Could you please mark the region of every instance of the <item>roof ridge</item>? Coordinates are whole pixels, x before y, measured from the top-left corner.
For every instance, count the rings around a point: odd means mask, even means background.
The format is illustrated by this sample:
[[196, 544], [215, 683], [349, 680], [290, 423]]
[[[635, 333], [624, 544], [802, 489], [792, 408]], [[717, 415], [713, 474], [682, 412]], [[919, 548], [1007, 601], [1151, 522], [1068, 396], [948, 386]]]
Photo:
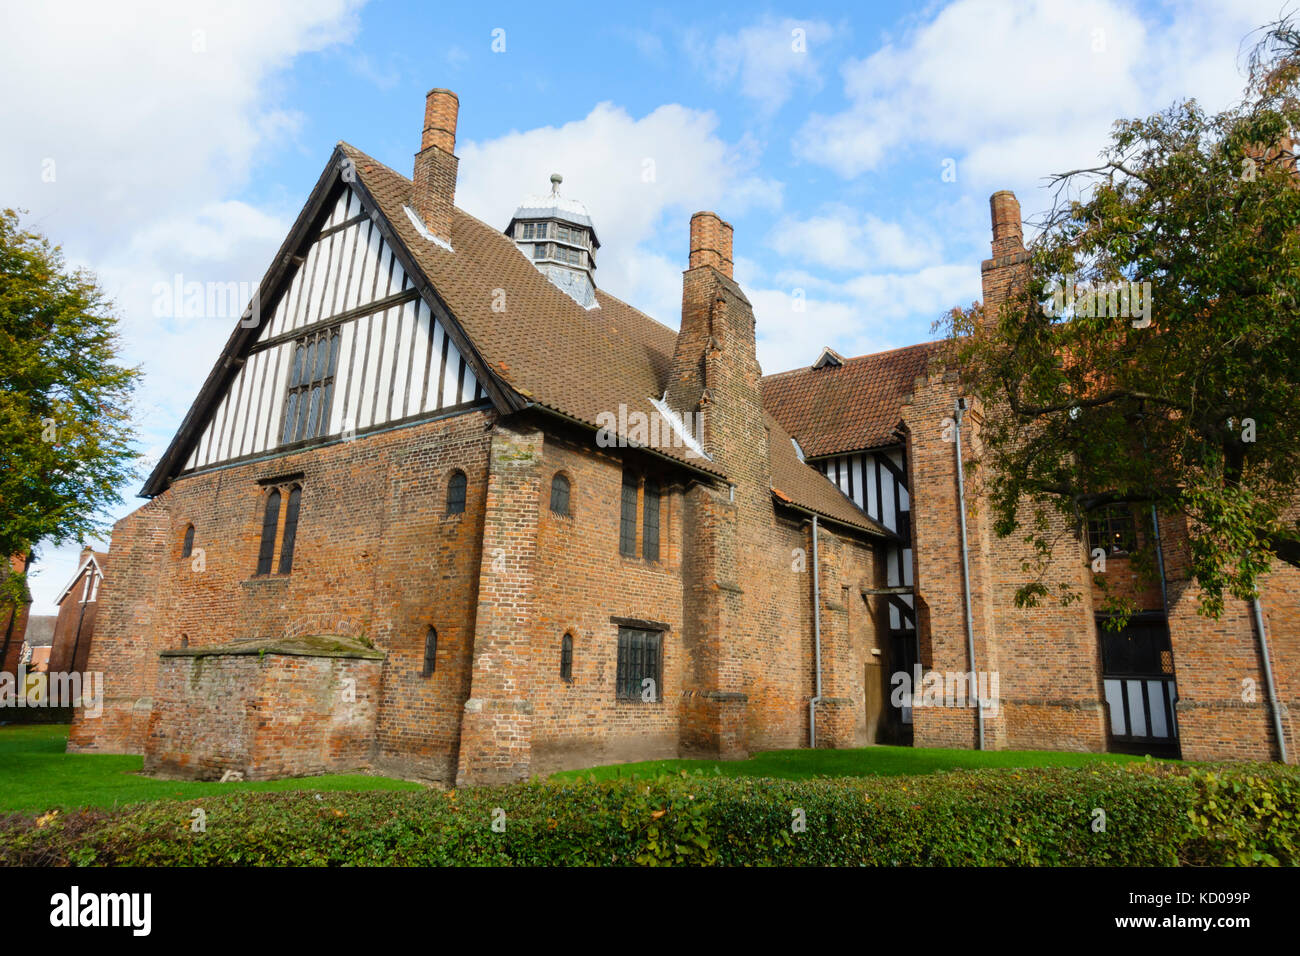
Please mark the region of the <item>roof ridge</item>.
[[[843, 358], [843, 367], [849, 364], [882, 357], [898, 352], [941, 345], [947, 339], [936, 339], [855, 356]], [[819, 370], [809, 365], [766, 375], [761, 378], [765, 381], [791, 375], [806, 373]]]

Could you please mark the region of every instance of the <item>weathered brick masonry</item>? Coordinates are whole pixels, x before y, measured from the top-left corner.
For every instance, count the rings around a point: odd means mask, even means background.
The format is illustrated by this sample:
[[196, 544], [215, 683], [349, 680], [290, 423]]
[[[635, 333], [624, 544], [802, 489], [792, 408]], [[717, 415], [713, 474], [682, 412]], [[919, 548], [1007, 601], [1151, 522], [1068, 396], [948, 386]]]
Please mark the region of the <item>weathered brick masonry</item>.
[[[144, 752], [149, 772], [214, 778], [234, 769], [252, 778], [362, 766], [441, 782], [503, 783], [556, 769], [679, 755], [739, 758], [760, 748], [864, 746], [900, 732], [889, 690], [899, 647], [913, 646], [926, 670], [968, 672], [954, 405], [964, 395], [957, 372], [902, 352], [884, 366], [907, 369], [860, 394], [825, 395], [828, 412], [802, 416], [765, 402], [752, 305], [732, 276], [732, 227], [710, 211], [692, 217], [678, 331], [599, 291], [584, 305], [528, 259], [570, 264], [588, 276], [598, 242], [584, 207], [557, 194], [524, 205], [499, 232], [453, 207], [457, 159], [455, 94], [430, 92], [411, 180], [341, 143], [264, 283], [260, 299], [277, 324], [236, 331], [146, 489], [152, 500], [116, 525], [99, 598], [90, 667], [108, 675], [103, 717], [76, 716], [69, 749], [83, 752]], [[1101, 751], [1113, 745], [1085, 543], [1058, 550], [1047, 576], [1082, 589], [1084, 601], [1065, 607], [1015, 608], [1027, 545], [994, 536], [985, 487], [968, 473], [965, 490], [975, 671], [999, 676], [999, 695], [983, 722], [986, 747]], [[1246, 606], [1232, 607], [1220, 622], [1195, 615], [1178, 521], [1162, 516], [1182, 752], [1189, 758], [1268, 757], [1275, 751], [1257, 638]], [[1281, 569], [1266, 580], [1263, 602], [1287, 734], [1298, 704], [1300, 574]], [[803, 446], [820, 454], [891, 454], [882, 467], [898, 474], [897, 511], [886, 528], [804, 460]], [[992, 196], [993, 256], [982, 265], [986, 306], [1006, 298], [1027, 267], [1018, 206], [1010, 192]], [[912, 713], [911, 739], [918, 745], [972, 747], [977, 741], [976, 709], [919, 706]], [[967, 465], [980, 457], [980, 408], [965, 411], [961, 435]], [[636, 436], [627, 412], [673, 424]], [[914, 600], [915, 631], [889, 623]], [[1133, 575], [1115, 559], [1113, 581], [1131, 589]], [[625, 693], [628, 681], [655, 674], [642, 695]], [[1164, 598], [1149, 590], [1140, 599], [1155, 614]], [[905, 582], [885, 579], [910, 555]], [[821, 437], [808, 422], [838, 417]]]

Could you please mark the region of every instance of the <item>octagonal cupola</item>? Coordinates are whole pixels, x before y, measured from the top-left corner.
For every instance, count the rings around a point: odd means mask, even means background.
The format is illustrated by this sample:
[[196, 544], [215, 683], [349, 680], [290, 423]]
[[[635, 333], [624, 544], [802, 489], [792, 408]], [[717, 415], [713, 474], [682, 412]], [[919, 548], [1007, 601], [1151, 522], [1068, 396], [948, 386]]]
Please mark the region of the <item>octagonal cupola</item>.
[[552, 185], [550, 195], [527, 197], [516, 210], [505, 232], [529, 260], [554, 284], [585, 308], [597, 307], [594, 277], [595, 266], [594, 255], [599, 245], [592, 222], [586, 208], [581, 202], [560, 195], [561, 174], [555, 173], [550, 178]]

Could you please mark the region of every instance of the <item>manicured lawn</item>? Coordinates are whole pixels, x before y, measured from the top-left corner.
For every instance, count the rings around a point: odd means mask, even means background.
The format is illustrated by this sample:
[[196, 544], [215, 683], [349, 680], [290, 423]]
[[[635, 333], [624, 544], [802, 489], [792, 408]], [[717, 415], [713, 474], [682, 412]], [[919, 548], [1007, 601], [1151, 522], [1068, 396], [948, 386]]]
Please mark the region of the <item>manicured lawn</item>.
[[1145, 758], [1126, 755], [1038, 751], [984, 751], [876, 746], [867, 748], [838, 750], [784, 750], [761, 752], [744, 761], [719, 761], [672, 759], [615, 765], [561, 772], [551, 776], [550, 780], [641, 778], [652, 778], [664, 773], [687, 773], [733, 777], [769, 777], [787, 779], [807, 779], [817, 777], [850, 777], [915, 775], [962, 769], [997, 768], [1076, 767], [1098, 762], [1116, 764]]
[[105, 807], [163, 799], [190, 799], [242, 791], [421, 790], [421, 785], [385, 777], [358, 774], [309, 777], [259, 782], [201, 782], [160, 780], [141, 776], [142, 756], [65, 754], [68, 725], [0, 725], [0, 812], [45, 810], [50, 808]]

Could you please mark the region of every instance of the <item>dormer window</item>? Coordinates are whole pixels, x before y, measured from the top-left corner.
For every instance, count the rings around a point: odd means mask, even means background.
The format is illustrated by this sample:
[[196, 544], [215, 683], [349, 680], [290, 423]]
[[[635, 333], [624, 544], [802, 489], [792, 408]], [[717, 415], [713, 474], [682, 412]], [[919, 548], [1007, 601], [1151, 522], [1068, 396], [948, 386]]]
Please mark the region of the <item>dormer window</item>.
[[843, 365], [844, 361], [842, 356], [828, 346], [823, 348], [822, 352], [812, 367], [815, 369], [819, 369], [827, 367], [839, 367]]

